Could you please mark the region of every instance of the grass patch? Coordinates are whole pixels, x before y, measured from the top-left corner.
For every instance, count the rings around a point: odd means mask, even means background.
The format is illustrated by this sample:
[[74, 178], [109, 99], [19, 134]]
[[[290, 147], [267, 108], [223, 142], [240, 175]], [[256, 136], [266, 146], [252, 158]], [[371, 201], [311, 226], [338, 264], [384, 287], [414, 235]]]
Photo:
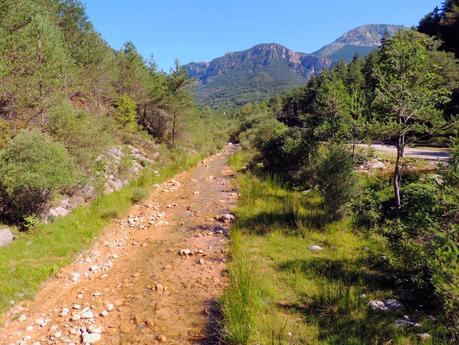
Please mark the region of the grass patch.
[[[385, 241], [379, 237], [357, 233], [351, 229], [349, 219], [327, 223], [320, 205], [320, 198], [315, 192], [303, 193], [290, 190], [273, 178], [261, 178], [245, 173], [239, 175], [237, 180], [241, 195], [239, 206], [235, 209], [236, 219], [232, 231], [232, 261], [229, 267], [231, 283], [221, 301], [223, 320], [223, 333], [228, 344], [238, 345], [243, 344], [331, 344], [447, 344], [433, 320], [407, 301], [408, 308], [402, 312], [374, 313], [366, 306], [370, 299], [397, 298], [396, 286], [380, 257], [387, 254]], [[418, 328], [397, 328], [393, 322], [404, 314], [416, 318], [422, 325]], [[230, 161], [235, 169], [244, 167], [242, 154], [238, 153]], [[429, 332], [433, 338], [422, 341], [416, 334]], [[320, 245], [324, 250], [315, 252], [307, 248], [312, 245]]]
[[10, 301], [19, 301], [32, 298], [44, 281], [52, 275], [58, 272], [61, 267], [73, 261], [78, 253], [90, 246], [112, 219], [124, 215], [130, 208], [133, 202], [140, 202], [148, 195], [148, 191], [152, 185], [166, 180], [177, 173], [193, 166], [202, 159], [202, 155], [197, 154], [191, 157], [177, 154], [169, 157], [166, 164], [159, 168], [159, 176], [150, 171], [143, 174], [119, 191], [98, 197], [88, 205], [78, 207], [68, 216], [61, 218], [50, 224], [39, 225], [26, 234], [21, 234], [19, 239], [13, 242], [10, 246], [0, 249], [0, 312], [6, 310], [10, 305]]

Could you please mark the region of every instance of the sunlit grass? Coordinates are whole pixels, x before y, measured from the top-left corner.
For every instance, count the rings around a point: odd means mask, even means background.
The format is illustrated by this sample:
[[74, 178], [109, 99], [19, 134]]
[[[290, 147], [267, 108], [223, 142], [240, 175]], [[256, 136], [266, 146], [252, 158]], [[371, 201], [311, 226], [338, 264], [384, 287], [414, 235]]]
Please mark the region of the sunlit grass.
[[[367, 306], [369, 299], [397, 298], [394, 283], [379, 265], [381, 255], [388, 255], [383, 238], [356, 233], [351, 227], [348, 218], [332, 223], [327, 223], [320, 208], [320, 198], [315, 192], [301, 193], [290, 190], [273, 177], [263, 178], [247, 174], [239, 174], [237, 181], [241, 195], [239, 206], [235, 209], [236, 219], [232, 231], [232, 262], [230, 266], [231, 285], [221, 300], [223, 319], [223, 333], [228, 344], [360, 344], [444, 344], [448, 343], [435, 337], [435, 329], [425, 316], [419, 315], [421, 327], [413, 329], [396, 328], [394, 321], [408, 311], [387, 314], [372, 312]], [[434, 337], [430, 340], [421, 341], [416, 334], [428, 331]], [[234, 165], [243, 166], [241, 153], [229, 160]], [[312, 245], [319, 245], [324, 249], [316, 252], [307, 248]]]

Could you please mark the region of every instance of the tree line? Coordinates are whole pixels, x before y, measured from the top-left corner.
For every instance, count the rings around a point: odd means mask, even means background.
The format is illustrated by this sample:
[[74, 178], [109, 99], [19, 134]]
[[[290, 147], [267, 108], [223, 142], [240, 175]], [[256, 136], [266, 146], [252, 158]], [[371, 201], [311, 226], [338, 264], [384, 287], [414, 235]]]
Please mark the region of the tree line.
[[[158, 151], [158, 143], [171, 152], [207, 150], [212, 145], [223, 140], [220, 124], [224, 120], [209, 109], [199, 108], [193, 101], [191, 80], [177, 60], [170, 72], [159, 71], [152, 57], [144, 60], [132, 42], [126, 42], [119, 51], [111, 48], [89, 21], [82, 2], [78, 0], [1, 0], [0, 5], [0, 220], [14, 223], [23, 222], [26, 217], [39, 215], [57, 193], [65, 193], [78, 185], [97, 185], [105, 170], [97, 158], [111, 146], [133, 145], [147, 152]], [[204, 141], [211, 136], [221, 136], [218, 140]], [[189, 137], [197, 135], [199, 140]]]
[[[332, 221], [349, 215], [356, 229], [385, 237], [391, 250], [390, 267], [384, 274], [392, 275], [405, 299], [415, 303], [420, 301], [442, 319], [445, 336], [453, 342], [459, 340], [459, 292], [458, 288], [459, 264], [459, 228], [458, 142], [457, 97], [459, 71], [454, 53], [458, 42], [446, 34], [457, 22], [458, 5], [456, 1], [446, 1], [438, 20], [445, 34], [430, 36], [421, 32], [426, 20], [421, 21], [420, 30], [406, 29], [383, 39], [381, 47], [364, 58], [356, 56], [350, 64], [341, 63], [313, 78], [306, 85], [259, 104], [248, 104], [240, 109], [241, 124], [233, 138], [254, 152], [249, 168], [259, 173], [276, 175], [298, 190], [314, 188], [320, 192], [328, 220]], [[405, 146], [415, 143], [425, 143], [451, 147], [452, 158], [449, 164], [424, 170], [416, 168], [405, 156]], [[357, 144], [375, 142], [394, 144], [396, 151], [390, 174], [384, 172], [367, 176], [356, 174], [355, 169], [372, 156], [358, 148]]]

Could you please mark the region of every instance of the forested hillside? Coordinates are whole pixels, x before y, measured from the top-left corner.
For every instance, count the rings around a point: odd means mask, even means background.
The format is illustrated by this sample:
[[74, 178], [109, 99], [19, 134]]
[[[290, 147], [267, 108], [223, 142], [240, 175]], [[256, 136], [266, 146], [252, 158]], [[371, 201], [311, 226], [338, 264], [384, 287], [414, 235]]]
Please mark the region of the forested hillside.
[[[459, 340], [459, 260], [459, 217], [457, 88], [459, 84], [459, 68], [454, 55], [458, 42], [455, 38], [458, 4], [451, 0], [421, 21], [419, 30], [405, 29], [383, 40], [381, 47], [363, 58], [356, 56], [349, 65], [342, 62], [312, 78], [306, 85], [262, 103], [246, 105], [240, 109], [241, 124], [234, 136], [244, 150], [233, 157], [232, 164], [240, 173], [241, 202], [235, 212], [236, 220], [233, 230], [233, 262], [230, 268], [232, 278], [230, 286], [222, 300], [226, 338], [230, 344], [389, 344], [457, 344]], [[451, 158], [447, 165], [407, 156], [407, 148], [413, 145], [439, 146], [431, 152], [451, 152]], [[377, 142], [393, 145], [393, 151], [381, 152], [364, 144]], [[427, 24], [436, 29], [425, 35]]]
[[192, 89], [185, 71], [177, 64], [169, 74], [157, 71], [154, 61], [145, 61], [130, 41], [118, 51], [113, 50], [94, 29], [81, 2], [76, 0], [4, 0], [0, 5], [0, 222], [22, 223], [44, 213], [60, 195], [73, 195], [79, 190], [89, 191], [84, 197], [93, 197], [104, 191], [104, 183], [108, 183], [105, 189], [112, 190], [124, 185], [129, 175], [135, 174], [149, 163], [162, 164], [172, 150], [176, 150], [176, 154], [204, 153], [214, 148], [215, 141], [209, 139], [208, 134], [224, 141], [218, 127], [223, 118], [215, 116], [211, 111], [197, 108], [192, 101]]
[[184, 66], [191, 78], [195, 78], [196, 84], [196, 99], [201, 103], [217, 108], [225, 108], [239, 106], [252, 102], [257, 102], [271, 98], [280, 93], [291, 89], [299, 85], [304, 85], [313, 76], [341, 61], [350, 62], [356, 54], [364, 57], [378, 47], [385, 36], [391, 36], [403, 27], [399, 25], [379, 25], [371, 24], [361, 26], [347, 32], [336, 40], [311, 54], [296, 52], [277, 43], [265, 44], [260, 44], [244, 51], [228, 53], [209, 62], [191, 63]]

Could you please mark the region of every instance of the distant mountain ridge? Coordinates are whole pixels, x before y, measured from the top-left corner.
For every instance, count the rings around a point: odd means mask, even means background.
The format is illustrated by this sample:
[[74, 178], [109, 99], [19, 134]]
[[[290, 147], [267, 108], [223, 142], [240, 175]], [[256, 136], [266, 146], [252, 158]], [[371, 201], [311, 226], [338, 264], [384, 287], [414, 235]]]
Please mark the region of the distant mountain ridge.
[[350, 61], [357, 52], [362, 56], [364, 56], [379, 46], [381, 41], [385, 35], [393, 36], [396, 32], [405, 27], [401, 25], [375, 24], [366, 24], [358, 27], [347, 32], [338, 38], [338, 39], [315, 52], [312, 55], [330, 59], [334, 62], [341, 60]]
[[306, 83], [311, 76], [320, 72], [342, 59], [349, 62], [356, 53], [364, 56], [379, 46], [381, 40], [386, 33], [392, 35], [403, 27], [399, 25], [381, 25], [364, 25], [349, 31], [330, 44], [311, 54], [296, 52], [276, 43], [260, 44], [243, 51], [228, 53], [209, 62], [190, 63], [184, 66], [190, 77], [197, 79], [196, 93], [199, 102], [217, 107], [238, 105], [262, 100], [293, 87]]

